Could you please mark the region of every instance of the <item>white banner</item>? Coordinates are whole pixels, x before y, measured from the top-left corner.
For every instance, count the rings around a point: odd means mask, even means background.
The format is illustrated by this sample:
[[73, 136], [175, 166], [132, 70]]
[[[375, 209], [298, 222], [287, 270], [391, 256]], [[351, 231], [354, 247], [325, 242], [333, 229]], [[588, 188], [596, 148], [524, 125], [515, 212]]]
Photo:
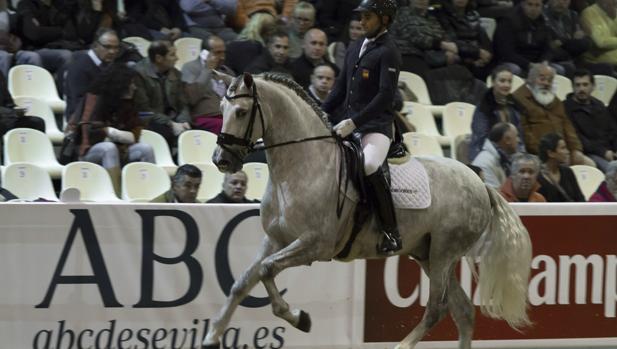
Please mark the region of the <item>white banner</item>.
[[[220, 309], [233, 283], [251, 263], [259, 248], [263, 235], [257, 205], [173, 205], [22, 203], [0, 204], [0, 348], [32, 349], [198, 349], [212, 319]], [[529, 229], [534, 247], [534, 261], [542, 261], [532, 269], [530, 316], [535, 325], [521, 333], [509, 329], [504, 322], [489, 320], [478, 313], [474, 348], [534, 348], [617, 347], [617, 317], [613, 314], [617, 300], [617, 241], [614, 237], [614, 228], [617, 224], [617, 204], [562, 205], [527, 204], [513, 206]], [[382, 349], [403, 338], [416, 323], [424, 312], [426, 288], [417, 265], [404, 257], [349, 263], [315, 263], [311, 266], [288, 269], [277, 277], [277, 283], [291, 307], [306, 310], [313, 319], [311, 334], [303, 333], [273, 316], [265, 290], [260, 283], [237, 310], [223, 339], [224, 349], [328, 348]], [[456, 333], [452, 323], [447, 321], [431, 332], [417, 348], [457, 348]], [[471, 279], [464, 273], [463, 278], [471, 289]]]
[[[0, 273], [3, 285], [0, 292], [0, 347], [13, 349], [32, 348], [76, 349], [81, 348], [198, 348], [213, 316], [218, 312], [233, 282], [253, 260], [263, 237], [257, 205], [123, 205], [5, 204], [0, 208]], [[309, 335], [295, 329], [273, 315], [265, 289], [259, 284], [235, 314], [223, 340], [224, 348], [329, 348], [348, 345], [352, 342], [354, 263], [316, 263], [310, 268], [295, 268], [277, 276], [277, 285], [290, 305], [308, 311], [313, 318], [313, 328]]]

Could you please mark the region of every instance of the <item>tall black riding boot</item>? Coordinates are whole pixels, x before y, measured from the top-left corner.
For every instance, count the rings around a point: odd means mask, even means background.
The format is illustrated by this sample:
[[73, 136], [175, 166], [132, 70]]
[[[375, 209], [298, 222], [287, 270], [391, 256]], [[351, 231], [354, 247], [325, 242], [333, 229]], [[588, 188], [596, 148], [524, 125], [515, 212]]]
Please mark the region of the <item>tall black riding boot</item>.
[[383, 235], [383, 239], [380, 245], [377, 246], [378, 253], [386, 255], [392, 254], [402, 248], [400, 237], [398, 230], [394, 207], [390, 191], [390, 187], [382, 169], [380, 168], [374, 173], [366, 177], [373, 195], [374, 207], [380, 221]]

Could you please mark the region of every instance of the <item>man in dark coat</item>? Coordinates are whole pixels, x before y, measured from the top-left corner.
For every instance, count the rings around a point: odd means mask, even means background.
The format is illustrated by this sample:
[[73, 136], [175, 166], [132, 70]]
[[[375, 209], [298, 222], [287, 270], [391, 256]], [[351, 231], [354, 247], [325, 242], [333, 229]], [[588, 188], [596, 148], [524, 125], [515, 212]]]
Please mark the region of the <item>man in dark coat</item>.
[[305, 34], [303, 44], [303, 54], [291, 63], [291, 67], [294, 80], [305, 89], [310, 85], [310, 77], [315, 67], [321, 64], [328, 64], [332, 66], [336, 73], [339, 71], [335, 64], [328, 61], [326, 57], [327, 46], [328, 44], [326, 35], [321, 29], [312, 28]]
[[218, 195], [206, 202], [207, 203], [257, 203], [260, 201], [247, 199], [245, 196], [248, 186], [248, 178], [245, 172], [239, 171], [232, 174], [226, 173], [224, 178], [223, 189]]
[[569, 94], [564, 104], [566, 112], [571, 121], [582, 144], [584, 154], [591, 158], [595, 162], [599, 169], [605, 172], [610, 161], [617, 160], [617, 126], [603, 103], [591, 95], [595, 85], [595, 80], [592, 74], [586, 70], [580, 70], [575, 73], [573, 83], [574, 93]]
[[75, 111], [77, 107], [81, 102], [92, 81], [94, 81], [104, 67], [108, 65], [114, 61], [119, 53], [120, 43], [119, 39], [115, 31], [107, 29], [102, 29], [97, 32], [94, 41], [90, 50], [86, 52], [77, 52], [73, 55], [73, 59], [71, 64], [67, 70], [67, 75], [65, 83], [66, 104], [65, 116], [68, 120]]
[[261, 54], [246, 68], [246, 71], [253, 74], [257, 74], [265, 72], [278, 72], [290, 75], [292, 70], [288, 53], [289, 47], [289, 38], [287, 33], [283, 29], [279, 29], [266, 38], [267, 50], [263, 50]]
[[387, 30], [395, 16], [397, 7], [393, 0], [363, 0], [357, 9], [361, 12], [362, 24], [366, 33], [366, 39], [355, 41], [349, 48], [346, 54], [343, 71], [339, 76], [332, 91], [322, 107], [325, 112], [332, 114], [339, 106], [343, 105], [343, 119], [333, 128], [340, 137], [346, 137], [355, 132], [360, 133], [364, 155], [364, 171], [381, 226], [384, 238], [378, 248], [379, 253], [389, 255], [402, 248], [388, 182], [381, 166], [385, 161], [393, 135], [393, 122], [395, 114], [393, 108], [401, 62], [401, 55]]

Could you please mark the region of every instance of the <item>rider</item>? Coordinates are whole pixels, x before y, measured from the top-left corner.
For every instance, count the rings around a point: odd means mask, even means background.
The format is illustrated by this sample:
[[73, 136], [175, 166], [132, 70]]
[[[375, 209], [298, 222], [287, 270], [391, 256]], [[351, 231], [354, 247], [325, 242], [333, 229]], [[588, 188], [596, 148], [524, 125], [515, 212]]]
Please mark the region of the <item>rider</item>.
[[393, 107], [401, 61], [401, 56], [394, 42], [388, 33], [388, 28], [393, 22], [397, 9], [396, 0], [363, 0], [355, 10], [361, 13], [361, 22], [366, 34], [365, 40], [356, 40], [347, 51], [343, 68], [329, 96], [322, 106], [323, 110], [330, 115], [343, 104], [342, 120], [334, 126], [334, 131], [341, 137], [346, 137], [355, 132], [359, 133], [364, 156], [364, 168], [367, 181], [376, 205], [377, 212], [383, 233], [383, 240], [377, 248], [380, 254], [391, 254], [402, 248], [388, 182], [383, 167], [393, 135], [394, 115]]

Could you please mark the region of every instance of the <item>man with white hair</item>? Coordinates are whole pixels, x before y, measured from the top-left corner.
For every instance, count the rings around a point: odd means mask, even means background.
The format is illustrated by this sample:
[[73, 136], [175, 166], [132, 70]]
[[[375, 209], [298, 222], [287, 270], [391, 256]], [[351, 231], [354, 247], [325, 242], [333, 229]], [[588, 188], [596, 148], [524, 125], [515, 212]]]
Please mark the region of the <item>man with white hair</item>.
[[522, 86], [513, 93], [513, 97], [521, 112], [521, 124], [523, 131], [526, 150], [530, 153], [537, 155], [539, 142], [542, 136], [548, 133], [556, 133], [563, 137], [571, 155], [570, 164], [583, 164], [594, 166], [593, 161], [583, 155], [581, 143], [574, 128], [566, 114], [563, 103], [553, 94], [552, 87], [555, 70], [546, 62], [531, 65], [526, 84]]
[[605, 175], [605, 181], [601, 183], [596, 192], [590, 197], [589, 202], [617, 202], [617, 160], [609, 163]]

